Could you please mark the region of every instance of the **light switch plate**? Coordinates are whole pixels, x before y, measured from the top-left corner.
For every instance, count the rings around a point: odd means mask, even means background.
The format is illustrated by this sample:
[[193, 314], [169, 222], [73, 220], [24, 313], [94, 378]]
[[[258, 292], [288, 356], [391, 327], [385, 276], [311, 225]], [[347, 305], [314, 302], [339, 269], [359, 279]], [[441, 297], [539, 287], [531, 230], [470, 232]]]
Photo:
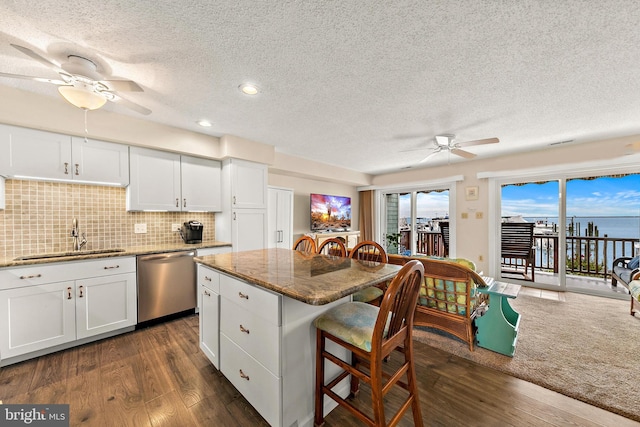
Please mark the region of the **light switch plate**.
[[146, 223], [143, 223], [139, 224], [134, 224], [134, 233], [139, 234], [143, 233], [147, 233], [147, 225]]
[[179, 232], [180, 230], [180, 224], [172, 224], [171, 227], [171, 231], [174, 232]]

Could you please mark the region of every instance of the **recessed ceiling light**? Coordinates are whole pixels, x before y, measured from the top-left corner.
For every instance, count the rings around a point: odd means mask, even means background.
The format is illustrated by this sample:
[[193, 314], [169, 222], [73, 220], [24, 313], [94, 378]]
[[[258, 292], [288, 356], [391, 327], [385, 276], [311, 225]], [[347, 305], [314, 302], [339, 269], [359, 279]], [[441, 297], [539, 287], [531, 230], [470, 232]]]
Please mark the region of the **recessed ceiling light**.
[[244, 83], [239, 86], [239, 88], [244, 94], [249, 95], [256, 95], [259, 91], [258, 87], [252, 84], [248, 83]]
[[198, 120], [196, 123], [201, 126], [204, 127], [211, 127], [212, 125], [212, 123], [210, 121], [202, 119], [203, 120]]

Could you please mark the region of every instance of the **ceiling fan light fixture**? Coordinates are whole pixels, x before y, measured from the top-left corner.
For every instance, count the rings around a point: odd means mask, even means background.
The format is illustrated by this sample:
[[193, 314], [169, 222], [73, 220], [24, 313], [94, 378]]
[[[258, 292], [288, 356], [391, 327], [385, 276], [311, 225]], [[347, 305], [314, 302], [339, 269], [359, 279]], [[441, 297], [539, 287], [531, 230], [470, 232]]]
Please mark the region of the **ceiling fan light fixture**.
[[106, 97], [94, 92], [90, 86], [82, 83], [78, 83], [73, 86], [59, 86], [58, 91], [66, 101], [80, 109], [89, 110], [95, 110], [101, 108], [107, 101]]

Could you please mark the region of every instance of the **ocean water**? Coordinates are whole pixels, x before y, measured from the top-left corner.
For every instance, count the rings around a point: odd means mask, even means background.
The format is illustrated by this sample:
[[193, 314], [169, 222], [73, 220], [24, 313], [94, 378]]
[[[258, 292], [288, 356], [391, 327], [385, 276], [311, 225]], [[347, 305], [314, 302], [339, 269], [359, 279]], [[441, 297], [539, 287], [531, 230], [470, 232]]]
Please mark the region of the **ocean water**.
[[[589, 222], [593, 222], [598, 229], [599, 237], [603, 237], [606, 235], [611, 238], [625, 238], [640, 239], [640, 217], [636, 216], [617, 217], [567, 217], [567, 224], [573, 222], [580, 225], [580, 236], [588, 236], [585, 232]], [[558, 224], [558, 217], [523, 217], [529, 222], [546, 221], [550, 224], [554, 223]]]

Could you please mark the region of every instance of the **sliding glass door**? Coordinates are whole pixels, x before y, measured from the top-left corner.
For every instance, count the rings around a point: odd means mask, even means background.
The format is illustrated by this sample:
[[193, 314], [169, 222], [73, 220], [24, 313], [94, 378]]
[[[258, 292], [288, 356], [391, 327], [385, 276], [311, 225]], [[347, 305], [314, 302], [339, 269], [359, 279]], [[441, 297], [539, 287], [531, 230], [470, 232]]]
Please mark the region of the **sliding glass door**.
[[[607, 296], [621, 296], [627, 293], [623, 286], [611, 287], [611, 270], [615, 258], [635, 256], [640, 250], [640, 174], [627, 174], [592, 176], [576, 176], [536, 181], [530, 180], [504, 182], [500, 184], [500, 215], [497, 233], [500, 237], [495, 246], [499, 267], [496, 275], [504, 280], [544, 289], [565, 290]], [[527, 227], [533, 230], [532, 258], [528, 259], [521, 254], [513, 255], [512, 247], [525, 237]], [[505, 231], [505, 223], [521, 223], [519, 234]]]
[[449, 222], [449, 189], [444, 189], [383, 193], [385, 220], [383, 224], [383, 237], [388, 253], [437, 255], [442, 256], [444, 252], [440, 231], [441, 222]]

